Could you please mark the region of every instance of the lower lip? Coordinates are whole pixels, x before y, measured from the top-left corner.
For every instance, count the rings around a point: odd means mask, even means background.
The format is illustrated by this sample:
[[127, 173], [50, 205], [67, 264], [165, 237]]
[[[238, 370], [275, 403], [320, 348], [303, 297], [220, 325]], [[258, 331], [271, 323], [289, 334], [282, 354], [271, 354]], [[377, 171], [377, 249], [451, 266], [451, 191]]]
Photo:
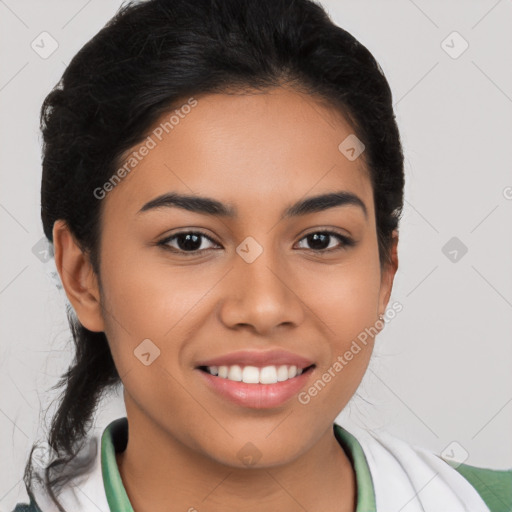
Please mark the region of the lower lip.
[[303, 388], [315, 368], [314, 365], [300, 375], [282, 382], [278, 382], [273, 384], [252, 384], [234, 381], [222, 377], [214, 376], [207, 372], [200, 369], [196, 369], [203, 377], [210, 388], [237, 405], [257, 409], [261, 409], [279, 407], [296, 394]]

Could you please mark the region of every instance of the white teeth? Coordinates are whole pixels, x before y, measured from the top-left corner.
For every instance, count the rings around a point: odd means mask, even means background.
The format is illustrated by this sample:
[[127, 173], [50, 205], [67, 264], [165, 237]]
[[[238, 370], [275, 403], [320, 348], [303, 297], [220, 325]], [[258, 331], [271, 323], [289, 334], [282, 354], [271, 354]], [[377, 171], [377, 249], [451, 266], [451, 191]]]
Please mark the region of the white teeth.
[[277, 370], [277, 381], [282, 382], [280, 381], [284, 381], [288, 379], [288, 367], [285, 365], [281, 365]]
[[275, 366], [266, 366], [268, 367], [263, 367], [260, 371], [260, 383], [267, 384], [276, 383], [277, 381], [277, 371]]
[[259, 383], [260, 375], [260, 371], [257, 367], [251, 366], [245, 366], [242, 373], [242, 378], [241, 380], [245, 383]]
[[253, 366], [248, 366], [242, 367], [239, 365], [233, 365], [231, 366], [215, 366], [207, 367], [207, 371], [212, 375], [239, 382], [250, 383], [272, 384], [278, 382], [282, 382], [302, 374], [304, 370], [294, 365], [281, 365], [277, 367], [272, 365], [261, 368]]
[[230, 380], [237, 381], [242, 381], [242, 369], [239, 365], [234, 365], [229, 367], [228, 377], [226, 377]]

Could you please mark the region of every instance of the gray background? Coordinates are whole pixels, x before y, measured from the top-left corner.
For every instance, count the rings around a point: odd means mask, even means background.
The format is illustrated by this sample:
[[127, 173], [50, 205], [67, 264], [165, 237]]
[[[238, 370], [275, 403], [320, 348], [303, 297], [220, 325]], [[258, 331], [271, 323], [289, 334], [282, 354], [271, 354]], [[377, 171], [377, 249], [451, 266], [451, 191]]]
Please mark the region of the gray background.
[[[339, 423], [386, 430], [405, 440], [440, 453], [452, 450], [468, 464], [496, 468], [512, 468], [512, 260], [512, 61], [512, 4], [511, 0], [453, 1], [372, 1], [323, 0], [335, 22], [358, 38], [375, 56], [390, 81], [406, 159], [406, 200], [399, 245], [400, 264], [391, 301], [399, 301], [404, 307], [377, 338], [376, 353], [355, 398], [338, 418]], [[50, 389], [69, 365], [71, 356], [64, 295], [52, 282], [53, 259], [43, 263], [34, 253], [43, 235], [39, 210], [40, 170], [39, 109], [42, 101], [60, 77], [68, 61], [112, 16], [121, 3], [111, 0], [22, 1], [0, 0], [0, 137], [1, 150], [0, 227], [1, 231], [0, 276], [0, 427], [1, 433], [0, 510], [8, 510], [26, 497], [21, 478], [29, 448], [43, 434], [41, 410], [57, 395]], [[107, 423], [125, 413], [120, 395], [107, 398], [94, 426], [100, 433]], [[46, 30], [59, 46], [45, 59], [30, 46], [39, 44], [38, 52], [51, 49], [51, 40], [39, 35]], [[460, 56], [466, 40], [469, 46]]]

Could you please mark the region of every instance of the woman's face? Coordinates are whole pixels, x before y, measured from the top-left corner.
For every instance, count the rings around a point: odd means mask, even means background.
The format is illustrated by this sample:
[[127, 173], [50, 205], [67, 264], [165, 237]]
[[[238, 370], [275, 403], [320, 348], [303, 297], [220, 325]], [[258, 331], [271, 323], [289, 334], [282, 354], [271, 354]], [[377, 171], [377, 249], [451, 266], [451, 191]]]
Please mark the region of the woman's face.
[[[361, 157], [348, 159], [338, 146], [353, 132], [340, 115], [322, 106], [310, 97], [280, 88], [267, 93], [250, 95], [205, 95], [163, 129], [156, 124], [149, 138], [134, 149], [140, 158], [118, 185], [106, 194], [103, 205], [101, 248], [102, 321], [118, 371], [123, 381], [128, 415], [143, 417], [183, 445], [226, 465], [244, 466], [244, 450], [253, 450], [263, 466], [290, 460], [312, 447], [327, 430], [355, 392], [366, 370], [373, 346], [371, 336], [350, 359], [345, 356], [360, 333], [373, 326], [387, 305], [396, 267], [380, 271], [372, 187]], [[236, 398], [228, 398], [209, 384], [222, 378], [208, 375], [197, 366], [206, 361], [243, 350], [265, 353], [277, 348], [303, 358], [315, 367], [302, 374], [299, 388], [293, 386], [295, 379], [273, 385], [271, 398], [254, 397], [235, 382], [227, 385]], [[221, 214], [219, 207], [203, 211], [183, 208], [170, 201], [144, 206], [167, 193], [213, 199], [233, 214]], [[349, 202], [324, 201], [319, 207], [284, 215], [291, 206], [316, 196], [343, 192], [359, 198]], [[280, 395], [283, 388], [291, 386], [291, 396]], [[169, 121], [170, 113], [160, 118], [162, 123]]]

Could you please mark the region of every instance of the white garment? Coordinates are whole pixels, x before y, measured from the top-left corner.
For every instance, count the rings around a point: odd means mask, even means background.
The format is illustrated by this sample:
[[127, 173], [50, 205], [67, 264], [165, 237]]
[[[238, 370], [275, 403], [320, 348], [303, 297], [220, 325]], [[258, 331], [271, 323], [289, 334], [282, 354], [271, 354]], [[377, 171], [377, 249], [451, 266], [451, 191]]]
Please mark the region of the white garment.
[[421, 447], [408, 444], [402, 440], [386, 432], [373, 433], [364, 429], [352, 426], [345, 429], [354, 435], [361, 445], [366, 457], [374, 485], [377, 512], [489, 512], [489, 508], [474, 488], [458, 471], [436, 455]]
[[[65, 487], [57, 497], [58, 500], [66, 511], [71, 512], [110, 512], [104, 485], [101, 464], [101, 436], [97, 434], [90, 437], [78, 454], [87, 454], [91, 455], [95, 451], [96, 454], [93, 467], [89, 473], [73, 479]], [[43, 487], [37, 485], [34, 496], [37, 504], [42, 512], [59, 512], [57, 506], [48, 495]]]
[[[359, 441], [367, 460], [374, 486], [377, 512], [491, 512], [478, 493], [465, 478], [447, 463], [434, 454], [419, 446], [410, 445], [386, 432], [375, 433], [355, 426], [344, 427]], [[90, 439], [89, 444], [85, 449], [96, 450], [96, 459], [91, 472], [81, 478], [74, 480], [72, 485], [68, 485], [58, 498], [67, 511], [80, 512], [110, 512], [104, 488], [101, 465], [101, 437], [97, 435]], [[36, 488], [35, 499], [42, 512], [58, 512], [57, 508], [50, 498]], [[93, 446], [96, 438], [97, 445]]]

